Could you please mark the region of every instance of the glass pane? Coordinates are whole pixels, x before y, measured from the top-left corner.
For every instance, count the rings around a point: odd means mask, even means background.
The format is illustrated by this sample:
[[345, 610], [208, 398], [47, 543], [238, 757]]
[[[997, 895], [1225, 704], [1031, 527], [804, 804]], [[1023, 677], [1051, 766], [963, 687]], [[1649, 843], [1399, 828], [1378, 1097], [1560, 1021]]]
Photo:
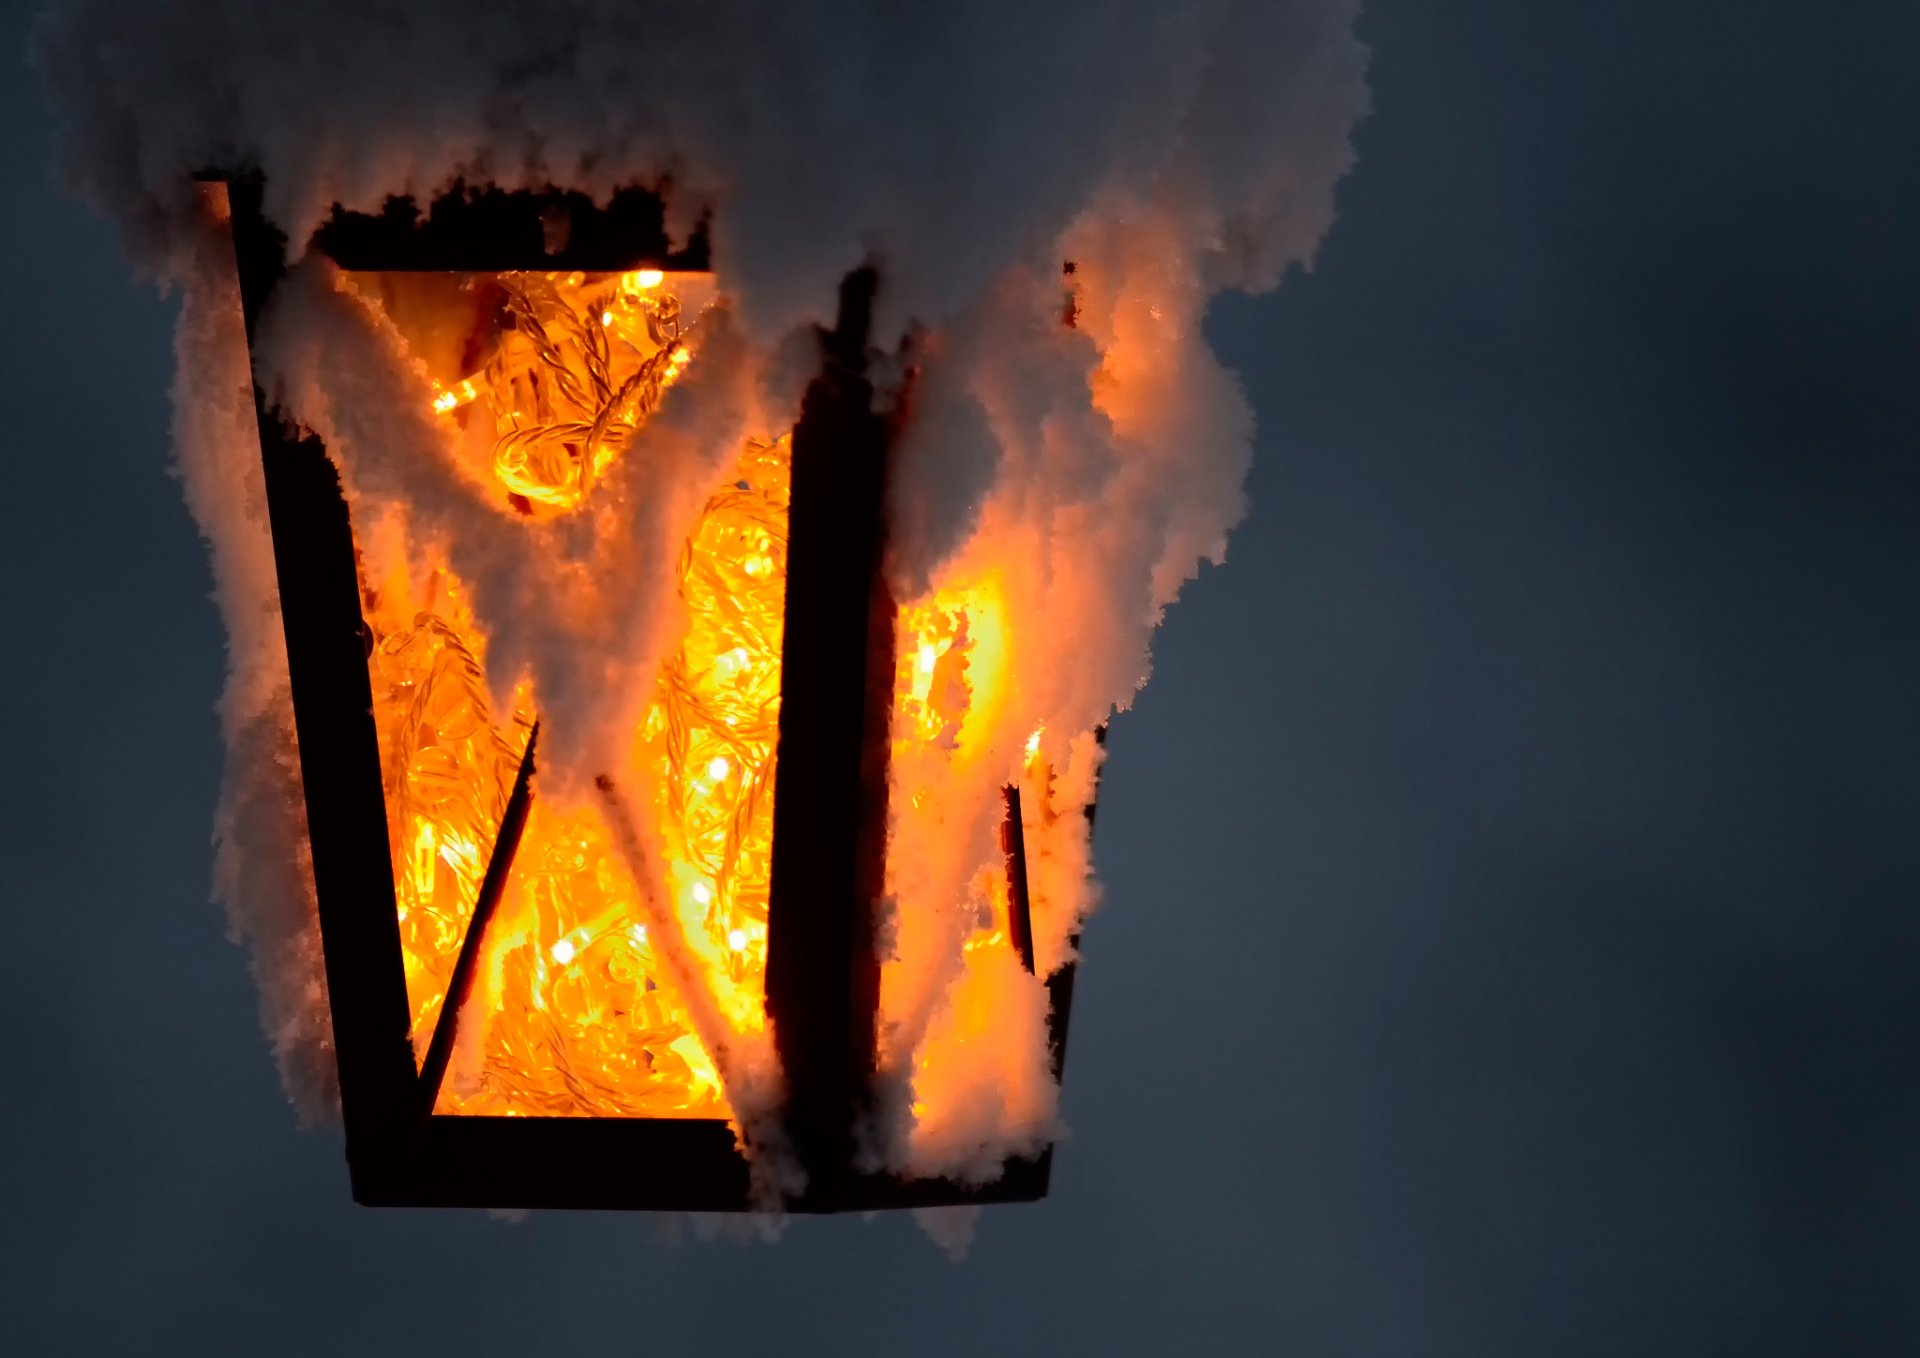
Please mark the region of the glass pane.
[[[692, 526], [679, 565], [686, 630], [665, 661], [629, 754], [633, 807], [663, 859], [656, 892], [727, 1024], [741, 1034], [765, 1030], [763, 988], [784, 595], [789, 443], [749, 443]], [[710, 274], [348, 273], [348, 286], [398, 333], [429, 383], [423, 391], [450, 437], [424, 456], [451, 456], [513, 506], [498, 531], [528, 530], [579, 510], [692, 358], [681, 342], [715, 294]], [[456, 1055], [435, 1111], [455, 1114], [727, 1117], [722, 1080], [649, 933], [649, 914], [595, 804], [565, 805], [536, 796], [505, 895], [492, 922], [462, 1033], [477, 1019], [478, 1048]], [[493, 711], [484, 633], [462, 581], [429, 548], [406, 545], [402, 578], [365, 580], [365, 613], [373, 630], [372, 675], [416, 1055], [425, 1055], [491, 850], [493, 837], [536, 713], [523, 689], [507, 714]]]

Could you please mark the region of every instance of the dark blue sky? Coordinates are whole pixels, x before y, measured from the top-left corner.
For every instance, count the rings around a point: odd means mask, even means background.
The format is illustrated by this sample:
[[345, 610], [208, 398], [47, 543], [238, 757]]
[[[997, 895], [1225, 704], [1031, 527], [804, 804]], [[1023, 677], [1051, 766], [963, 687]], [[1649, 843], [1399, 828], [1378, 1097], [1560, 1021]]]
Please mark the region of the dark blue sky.
[[245, 959], [207, 899], [223, 642], [203, 553], [167, 472], [170, 305], [131, 282], [107, 228], [48, 188], [49, 125], [27, 72], [4, 84], [8, 514], [0, 539], [8, 729], [0, 795], [1, 1345], [21, 1354], [447, 1352], [1167, 1353], [1210, 1350], [1318, 1355], [1906, 1354], [1920, 1349], [1920, 720], [1920, 300], [1919, 11], [1900, 3], [1380, 1], [1367, 16], [1376, 106], [1320, 265], [1270, 297], [1221, 303], [1211, 325], [1262, 419], [1251, 519], [1162, 630], [1153, 685], [1115, 726], [1097, 849], [1109, 900], [1088, 934], [1053, 1199], [987, 1214], [971, 1260], [953, 1266], [905, 1220], [799, 1222], [779, 1246], [663, 1245], [643, 1218], [374, 1213], [350, 1206], [337, 1136], [296, 1131], [259, 1031]]

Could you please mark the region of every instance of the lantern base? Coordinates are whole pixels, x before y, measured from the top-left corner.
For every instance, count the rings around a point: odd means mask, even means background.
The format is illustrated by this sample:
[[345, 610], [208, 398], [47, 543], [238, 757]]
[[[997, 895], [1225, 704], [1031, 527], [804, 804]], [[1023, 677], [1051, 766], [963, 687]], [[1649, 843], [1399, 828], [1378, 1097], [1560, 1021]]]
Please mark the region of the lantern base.
[[[583, 1209], [697, 1212], [743, 1212], [751, 1209], [749, 1167], [727, 1122], [703, 1119], [552, 1119], [434, 1116], [395, 1154], [350, 1156], [354, 1199], [365, 1206], [575, 1210]], [[884, 1175], [846, 1176], [824, 1193], [809, 1192], [783, 1204], [785, 1212], [815, 1214], [1035, 1201], [1048, 1193], [1052, 1154], [1050, 1147], [1035, 1160], [1010, 1162], [999, 1179], [978, 1187], [943, 1179], [906, 1180]]]

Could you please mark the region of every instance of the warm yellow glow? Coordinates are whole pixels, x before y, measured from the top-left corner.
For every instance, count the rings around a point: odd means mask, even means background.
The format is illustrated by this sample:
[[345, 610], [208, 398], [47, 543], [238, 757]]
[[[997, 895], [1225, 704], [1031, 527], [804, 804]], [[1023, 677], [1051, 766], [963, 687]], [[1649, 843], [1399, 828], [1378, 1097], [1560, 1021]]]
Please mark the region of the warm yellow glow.
[[479, 372], [436, 392], [434, 411], [446, 417], [481, 399], [492, 422], [482, 428], [463, 416], [463, 433], [470, 458], [487, 460], [473, 469], [521, 499], [529, 512], [560, 513], [575, 511], [691, 361], [691, 350], [681, 342], [692, 319], [660, 270], [641, 270], [613, 277], [580, 273], [509, 273], [496, 276], [504, 319], [478, 338], [485, 361]]
[[[1032, 983], [1013, 947], [1005, 864], [994, 848], [978, 859], [966, 846], [967, 830], [999, 812], [1001, 786], [1019, 774], [1015, 756], [1023, 750], [1029, 765], [1036, 759], [1043, 731], [1006, 730], [1011, 685], [1009, 615], [1002, 579], [992, 570], [956, 573], [929, 597], [900, 611], [892, 736], [892, 783], [896, 809], [888, 859], [889, 890], [904, 904], [896, 950], [882, 965], [882, 1061], [893, 1071], [911, 1075], [916, 1128], [940, 1127], [976, 1108], [987, 1090], [1022, 1107], [1033, 1090], [990, 1074], [994, 1061], [1033, 1010]], [[947, 961], [958, 948], [958, 970]]]
[[[483, 1022], [450, 1071], [437, 1111], [488, 1115], [727, 1116], [723, 1074], [692, 1015], [713, 1012], [738, 1035], [765, 1034], [764, 985], [786, 560], [790, 449], [786, 440], [746, 446], [691, 527], [679, 565], [685, 631], [666, 657], [627, 753], [609, 770], [627, 789], [656, 880], [636, 882], [597, 805], [566, 804], [544, 790], [536, 798], [468, 1005]], [[535, 532], [570, 515], [598, 513], [597, 488], [698, 351], [681, 276], [646, 269], [619, 275], [510, 274], [487, 278], [479, 335], [444, 349], [465, 356], [425, 394], [466, 473], [496, 496], [500, 532]], [[898, 612], [892, 741], [895, 827], [888, 868], [908, 862], [968, 911], [923, 916], [962, 956], [949, 1016], [900, 1054], [913, 1076], [916, 1115], [935, 1121], [976, 1095], [955, 1072], [970, 1065], [955, 1043], [989, 1044], [996, 1007], [1027, 979], [1013, 953], [1003, 868], [965, 859], [964, 827], [1011, 776], [1032, 776], [1044, 733], [1011, 710], [1010, 618], [1001, 575], [992, 568], [957, 570], [934, 594]], [[367, 585], [365, 612], [375, 638], [372, 672], [414, 1040], [422, 1052], [431, 1037], [539, 697], [521, 690], [510, 714], [493, 711], [484, 636], [458, 577], [439, 550]], [[903, 993], [897, 966], [883, 970], [883, 1005]], [[676, 981], [681, 934], [695, 980]]]
[[462, 380], [449, 389], [440, 388], [438, 383], [435, 384], [437, 393], [432, 403], [434, 411], [444, 414], [451, 412], [475, 399], [477, 395], [477, 389], [471, 380]]
[[[764, 1030], [763, 983], [785, 578], [788, 448], [786, 440], [746, 446], [691, 530], [680, 565], [686, 632], [664, 663], [629, 756], [614, 770], [655, 795], [633, 804], [658, 855], [659, 882], [636, 885], [596, 809], [536, 796], [467, 1010], [484, 1021], [481, 1060], [451, 1071], [436, 1111], [467, 1114], [727, 1116], [722, 1079], [645, 924], [638, 891], [672, 903], [701, 980], [726, 1023], [742, 1034]], [[439, 558], [403, 579], [368, 582], [365, 611], [376, 641], [370, 658], [416, 1051], [430, 1039], [531, 722], [535, 700], [523, 689], [509, 718], [491, 711], [485, 641], [458, 577]], [[484, 459], [475, 469], [548, 514], [576, 511], [692, 352], [683, 344], [680, 300], [659, 270], [618, 275], [500, 274], [511, 324], [479, 346], [481, 367], [434, 392], [431, 404]]]
[[668, 1045], [667, 1051], [679, 1059], [686, 1069], [690, 1084], [696, 1095], [718, 1102], [722, 1094], [720, 1077], [710, 1057], [694, 1038], [689, 1034], [676, 1039]]
[[980, 731], [997, 712], [1004, 695], [1006, 679], [1006, 612], [997, 581], [990, 577], [970, 586], [941, 590], [925, 603], [901, 609], [898, 620], [901, 655], [914, 658], [896, 677], [894, 737], [897, 757], [909, 754], [912, 746], [926, 742], [964, 759], [969, 752], [962, 737]]

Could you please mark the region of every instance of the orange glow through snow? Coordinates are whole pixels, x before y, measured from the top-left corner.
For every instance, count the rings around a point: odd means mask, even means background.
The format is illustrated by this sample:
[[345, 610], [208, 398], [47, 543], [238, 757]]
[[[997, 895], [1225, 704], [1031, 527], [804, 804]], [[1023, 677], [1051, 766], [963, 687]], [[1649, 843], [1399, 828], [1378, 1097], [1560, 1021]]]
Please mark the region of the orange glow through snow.
[[[700, 1016], [717, 1014], [731, 1034], [762, 1035], [789, 482], [789, 441], [750, 442], [708, 500], [686, 542], [678, 581], [687, 625], [634, 735], [630, 786], [654, 790], [650, 802], [632, 807], [661, 857], [652, 882], [637, 884], [599, 807], [535, 799], [506, 892], [489, 931], [481, 969], [438, 1113], [525, 1116], [729, 1116], [721, 1054], [702, 1041]], [[694, 356], [688, 341], [712, 278], [643, 270], [620, 274], [467, 275], [455, 290], [419, 275], [348, 275], [347, 285], [397, 329], [434, 379], [430, 403], [465, 471], [533, 522], [575, 513]], [[431, 1038], [535, 711], [524, 686], [509, 714], [492, 711], [484, 638], [463, 582], [431, 552], [397, 579], [368, 582], [364, 610], [376, 638], [370, 661], [416, 1054]], [[897, 831], [901, 851], [919, 853], [948, 830], [928, 799], [959, 794], [996, 806], [1005, 771], [991, 765], [1008, 682], [1008, 609], [991, 574], [901, 609], [893, 722], [894, 795], [919, 826]], [[941, 1050], [978, 1042], [1019, 971], [1006, 933], [1006, 886], [987, 867], [953, 864], [978, 916], [958, 933], [951, 1020], [915, 1048], [916, 1116], [939, 1098]], [[1022, 753], [1035, 766], [1040, 731]], [[890, 963], [890, 991], [907, 984]]]

